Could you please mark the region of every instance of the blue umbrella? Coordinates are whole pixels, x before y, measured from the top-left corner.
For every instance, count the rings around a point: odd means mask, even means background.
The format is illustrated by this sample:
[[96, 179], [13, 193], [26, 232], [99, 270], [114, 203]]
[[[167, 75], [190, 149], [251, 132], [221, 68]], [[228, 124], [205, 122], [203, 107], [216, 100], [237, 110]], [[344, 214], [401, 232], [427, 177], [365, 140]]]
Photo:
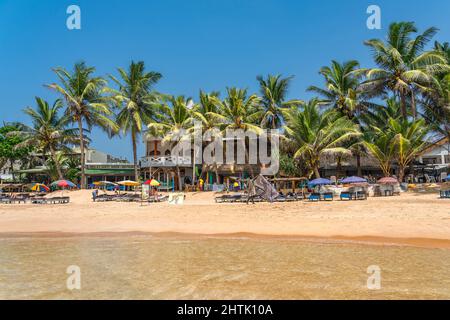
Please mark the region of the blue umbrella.
[[344, 184], [362, 183], [366, 183], [368, 181], [365, 179], [360, 177], [354, 176], [350, 177], [348, 177], [344, 179], [343, 178], [340, 182]]
[[450, 181], [450, 175], [448, 175], [446, 179], [448, 181]]
[[320, 179], [315, 179], [309, 182], [309, 185], [313, 186], [322, 185], [328, 185], [332, 184], [332, 181], [328, 179], [322, 178], [318, 178]]

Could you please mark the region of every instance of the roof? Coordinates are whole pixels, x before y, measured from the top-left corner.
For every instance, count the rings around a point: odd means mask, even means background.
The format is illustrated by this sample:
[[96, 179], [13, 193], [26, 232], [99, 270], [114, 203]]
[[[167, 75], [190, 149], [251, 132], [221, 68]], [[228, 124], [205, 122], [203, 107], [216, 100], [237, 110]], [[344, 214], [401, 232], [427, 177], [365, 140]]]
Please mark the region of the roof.
[[134, 169], [86, 169], [85, 172], [86, 175], [134, 175]]
[[437, 147], [439, 147], [444, 145], [449, 142], [448, 136], [434, 142], [429, 145], [424, 149], [420, 152], [418, 156], [424, 155], [425, 154], [431, 151]]

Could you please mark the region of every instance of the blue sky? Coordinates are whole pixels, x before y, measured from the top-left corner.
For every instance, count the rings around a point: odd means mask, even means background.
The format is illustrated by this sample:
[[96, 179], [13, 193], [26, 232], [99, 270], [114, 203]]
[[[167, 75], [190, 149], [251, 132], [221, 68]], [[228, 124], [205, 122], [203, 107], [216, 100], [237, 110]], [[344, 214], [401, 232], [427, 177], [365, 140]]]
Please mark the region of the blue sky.
[[[437, 40], [450, 42], [450, 24], [448, 20], [450, 5], [449, 0], [378, 0], [374, 1], [356, 0], [189, 0], [139, 1], [99, 0], [71, 1], [57, 0], [35, 1], [0, 0], [0, 111], [0, 121], [29, 121], [20, 111], [25, 107], [34, 104], [34, 96], [40, 96], [52, 102], [59, 97], [42, 85], [56, 80], [51, 67], [62, 66], [70, 69], [74, 62], [82, 60], [96, 67], [98, 75], [116, 74], [116, 67], [126, 67], [131, 60], [144, 60], [148, 69], [162, 72], [163, 78], [155, 88], [162, 92], [197, 97], [199, 89], [224, 91], [226, 86], [244, 87], [253, 92], [258, 91], [255, 76], [271, 74], [296, 75], [289, 96], [305, 99], [312, 97], [305, 90], [310, 84], [321, 85], [323, 81], [318, 74], [319, 68], [334, 59], [341, 61], [357, 58], [363, 66], [372, 66], [369, 50], [362, 44], [365, 39], [384, 37], [389, 23], [393, 21], [415, 21], [420, 30], [434, 25], [440, 29]], [[129, 137], [110, 139], [98, 130], [92, 131], [93, 147], [131, 160], [132, 149]], [[81, 7], [82, 30], [67, 30], [66, 25], [66, 8], [73, 3]], [[382, 30], [368, 30], [366, 9], [371, 4], [380, 5], [382, 12]]]

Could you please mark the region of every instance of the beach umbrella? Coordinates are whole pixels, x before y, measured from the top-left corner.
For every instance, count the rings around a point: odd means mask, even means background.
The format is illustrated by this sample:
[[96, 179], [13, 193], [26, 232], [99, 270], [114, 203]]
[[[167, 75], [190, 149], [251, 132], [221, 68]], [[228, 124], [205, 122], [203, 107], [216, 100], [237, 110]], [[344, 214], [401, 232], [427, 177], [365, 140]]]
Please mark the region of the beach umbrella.
[[59, 180], [54, 182], [53, 183], [52, 181], [51, 186], [63, 187], [61, 188], [69, 187], [73, 188], [77, 186], [76, 185], [70, 181], [66, 180]]
[[399, 183], [397, 179], [392, 177], [385, 177], [378, 180], [379, 185], [380, 184], [395, 184]]
[[50, 188], [43, 184], [38, 183], [34, 184], [31, 188], [31, 191], [42, 192], [49, 192], [50, 190]]
[[115, 182], [105, 181], [99, 181], [92, 183], [97, 186], [116, 186], [119, 184], [113, 183]]
[[118, 182], [119, 185], [126, 186], [139, 186], [140, 184], [138, 182], [129, 180], [126, 180]]
[[341, 180], [340, 182], [343, 184], [352, 184], [363, 183], [367, 183], [367, 180], [363, 178], [355, 176], [351, 176], [353, 177], [348, 177]]
[[150, 179], [148, 180], [143, 184], [148, 185], [152, 186], [157, 187], [161, 185], [161, 183], [155, 179]]
[[317, 178], [319, 179], [315, 179], [309, 182], [309, 185], [313, 186], [324, 185], [331, 185], [332, 183], [332, 181], [328, 179], [322, 178]]
[[446, 179], [448, 181], [450, 181], [450, 175], [448, 175]]

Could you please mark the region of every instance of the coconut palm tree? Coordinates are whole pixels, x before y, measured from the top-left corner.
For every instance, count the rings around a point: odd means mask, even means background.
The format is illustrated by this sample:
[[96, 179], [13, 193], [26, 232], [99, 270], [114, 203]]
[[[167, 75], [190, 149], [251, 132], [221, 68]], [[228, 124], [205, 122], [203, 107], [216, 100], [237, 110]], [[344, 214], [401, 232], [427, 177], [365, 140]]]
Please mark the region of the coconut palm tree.
[[[201, 123], [203, 137], [210, 137], [212, 142], [215, 138], [215, 137], [220, 136], [220, 129], [223, 124], [220, 119], [215, 116], [219, 111], [217, 106], [214, 101], [219, 97], [219, 92], [206, 93], [200, 89], [199, 98], [199, 104], [192, 109], [192, 119]], [[213, 169], [216, 174], [216, 182], [219, 183], [218, 168], [217, 161], [213, 165]], [[206, 171], [207, 165], [205, 161], [203, 161], [201, 173], [202, 177]], [[206, 145], [207, 141], [203, 141], [203, 150]], [[194, 157], [195, 160], [195, 154]]]
[[360, 71], [365, 73], [368, 79], [363, 84], [363, 89], [372, 91], [379, 94], [389, 91], [393, 92], [400, 99], [403, 118], [407, 118], [407, 101], [409, 96], [412, 116], [416, 118], [416, 96], [417, 92], [425, 92], [429, 89], [432, 82], [432, 77], [434, 74], [449, 70], [446, 59], [440, 52], [434, 51], [425, 51], [425, 47], [435, 35], [437, 33], [437, 29], [433, 27], [426, 30], [423, 33], [416, 35], [418, 31], [413, 22], [399, 22], [390, 24], [387, 40], [374, 39], [364, 42], [372, 51], [374, 60], [378, 67], [370, 69], [361, 69]]
[[301, 104], [302, 100], [290, 100], [286, 101], [289, 87], [294, 76], [284, 78], [280, 75], [269, 75], [265, 79], [261, 76], [256, 77], [260, 87], [260, 93], [262, 98], [261, 103], [261, 110], [257, 112], [260, 114], [261, 122], [261, 126], [264, 128], [277, 129], [281, 127], [283, 122], [283, 118], [282, 109]]
[[359, 113], [363, 110], [373, 107], [374, 104], [368, 101], [367, 97], [359, 88], [361, 76], [360, 73], [355, 72], [359, 67], [359, 62], [355, 60], [348, 61], [341, 64], [338, 62], [333, 60], [330, 67], [326, 66], [322, 67], [319, 73], [325, 78], [325, 88], [320, 88], [316, 86], [310, 86], [308, 90], [316, 93], [324, 99], [321, 100], [324, 104], [337, 110], [350, 118], [354, 118], [355, 114]]
[[[183, 96], [176, 97], [168, 97], [163, 100], [165, 100], [163, 104], [159, 105], [157, 114], [155, 116], [148, 125], [148, 135], [159, 137], [164, 137], [163, 142], [172, 144], [172, 147], [176, 146], [186, 141], [190, 141], [191, 137], [189, 130], [192, 126], [191, 110], [187, 107], [191, 104], [192, 99], [188, 98], [187, 99]], [[177, 174], [179, 191], [182, 190], [182, 183], [178, 158], [175, 162]]]
[[320, 103], [316, 98], [298, 108], [292, 108], [284, 112], [284, 116], [286, 120], [285, 130], [286, 136], [295, 146], [296, 150], [294, 158], [300, 158], [307, 162], [316, 178], [320, 178], [319, 169], [321, 156], [329, 154], [335, 155], [342, 154], [349, 154], [350, 150], [344, 147], [344, 143], [360, 136], [361, 134], [355, 124], [345, 116], [340, 115], [337, 111], [332, 109], [322, 112], [319, 109]]
[[120, 68], [117, 69], [120, 76], [120, 80], [113, 76], [110, 76], [111, 80], [118, 86], [117, 90], [109, 88], [106, 89], [111, 95], [116, 107], [118, 108], [118, 112], [116, 116], [116, 122], [119, 127], [121, 132], [125, 135], [130, 133], [133, 149], [133, 159], [135, 175], [135, 179], [139, 180], [139, 171], [137, 157], [137, 141], [143, 129], [143, 123], [148, 124], [155, 115], [155, 106], [158, 101], [159, 96], [156, 92], [152, 91], [152, 87], [161, 79], [162, 75], [154, 71], [146, 72], [144, 62], [141, 61], [136, 63], [133, 60], [127, 70]]
[[420, 119], [412, 121], [405, 119], [391, 119], [388, 120], [388, 125], [387, 130], [392, 133], [393, 139], [393, 144], [395, 148], [395, 159], [398, 165], [399, 172], [398, 173], [398, 178], [401, 183], [403, 181], [405, 170], [408, 166], [427, 145], [428, 143], [426, 136], [429, 131], [424, 119]]
[[57, 99], [51, 107], [43, 98], [36, 97], [36, 110], [28, 106], [24, 111], [32, 120], [32, 126], [22, 125], [22, 128], [17, 133], [23, 136], [24, 140], [21, 144], [23, 146], [33, 146], [42, 151], [44, 156], [49, 152], [58, 178], [60, 180], [64, 179], [64, 176], [61, 164], [58, 160], [57, 152], [67, 150], [67, 145], [75, 145], [78, 141], [78, 129], [68, 128], [71, 120], [68, 115], [59, 116], [59, 112], [63, 105], [61, 100]]
[[[227, 88], [227, 95], [222, 101], [216, 97], [212, 98], [219, 111], [210, 115], [222, 123], [222, 132], [229, 130], [233, 131], [240, 130], [257, 134], [261, 134], [264, 132], [257, 123], [259, 118], [258, 107], [262, 99], [256, 95], [248, 95], [246, 89], [231, 88]], [[251, 142], [242, 141], [245, 145], [245, 163], [252, 177], [254, 174], [253, 168], [249, 161], [249, 151], [248, 144]]]
[[110, 117], [112, 113], [111, 109], [107, 101], [103, 95], [103, 91], [106, 81], [100, 77], [94, 77], [95, 68], [86, 66], [84, 62], [75, 63], [72, 73], [63, 68], [59, 67], [53, 70], [59, 79], [60, 84], [55, 83], [47, 85], [50, 88], [61, 94], [65, 101], [66, 107], [65, 114], [70, 117], [71, 121], [78, 125], [79, 141], [81, 155], [80, 159], [81, 163], [81, 187], [86, 188], [85, 163], [85, 152], [86, 142], [85, 135], [86, 131], [84, 125], [90, 130], [93, 126], [97, 126], [110, 133], [117, 131], [118, 127]]
[[373, 127], [371, 131], [365, 132], [362, 138], [363, 143], [366, 148], [371, 155], [376, 159], [385, 177], [389, 177], [391, 174], [391, 168], [392, 162], [395, 156], [395, 152], [394, 135], [390, 132], [386, 132], [381, 128]]

